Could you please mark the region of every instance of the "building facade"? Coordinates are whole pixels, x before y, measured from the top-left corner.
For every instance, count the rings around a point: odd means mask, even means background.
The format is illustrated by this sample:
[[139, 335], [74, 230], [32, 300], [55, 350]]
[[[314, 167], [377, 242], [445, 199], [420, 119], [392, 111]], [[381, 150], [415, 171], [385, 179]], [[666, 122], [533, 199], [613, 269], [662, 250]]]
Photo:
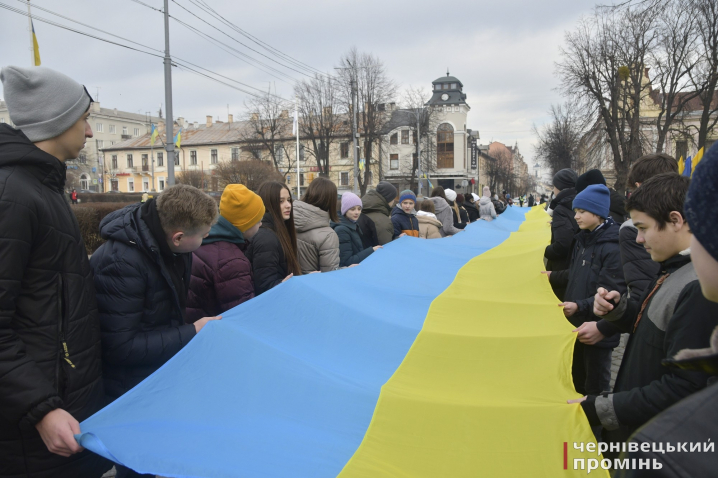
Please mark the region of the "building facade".
[[[93, 132], [93, 138], [88, 140], [77, 159], [66, 162], [68, 171], [66, 187], [81, 190], [101, 192], [110, 190], [104, 181], [103, 162], [102, 151], [106, 148], [127, 140], [139, 137], [148, 133], [150, 129], [150, 123], [158, 123], [161, 118], [154, 116], [132, 113], [109, 108], [102, 108], [99, 102], [93, 102], [90, 107], [90, 115], [88, 120]], [[0, 101], [0, 123], [6, 123], [14, 126], [10, 118], [5, 102]]]

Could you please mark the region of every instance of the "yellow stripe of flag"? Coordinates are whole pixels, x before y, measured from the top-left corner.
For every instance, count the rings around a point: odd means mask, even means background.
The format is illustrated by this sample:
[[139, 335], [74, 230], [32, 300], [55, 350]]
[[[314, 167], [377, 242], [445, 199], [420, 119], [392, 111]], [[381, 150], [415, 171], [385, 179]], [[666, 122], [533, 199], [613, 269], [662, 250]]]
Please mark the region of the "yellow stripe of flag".
[[35, 66], [39, 66], [41, 65], [41, 61], [39, 49], [39, 46], [35, 32], [34, 25], [34, 24], [31, 19], [32, 31], [33, 44], [34, 64]]
[[[372, 420], [362, 443], [340, 474], [341, 478], [424, 477], [566, 477], [585, 476], [586, 470], [573, 470], [573, 458], [597, 458], [573, 449], [573, 442], [596, 442], [580, 404], [567, 404], [565, 400], [579, 397], [573, 387], [571, 373], [572, 352], [575, 341], [572, 325], [565, 319], [546, 278], [541, 274], [543, 250], [550, 236], [546, 213], [539, 207], [527, 213], [526, 222], [502, 244], [473, 259], [460, 270], [452, 284], [432, 302], [422, 330], [402, 363], [382, 389]], [[564, 471], [564, 442], [568, 442], [566, 460], [568, 469]], [[608, 477], [605, 471], [598, 476]]]

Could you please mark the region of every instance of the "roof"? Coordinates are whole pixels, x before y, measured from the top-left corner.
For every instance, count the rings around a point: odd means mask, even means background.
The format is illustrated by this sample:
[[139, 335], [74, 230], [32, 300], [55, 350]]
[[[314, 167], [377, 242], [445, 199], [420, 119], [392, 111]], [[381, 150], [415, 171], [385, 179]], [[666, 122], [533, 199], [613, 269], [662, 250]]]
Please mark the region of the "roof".
[[389, 120], [384, 125], [380, 134], [387, 134], [396, 128], [405, 127], [415, 127], [417, 118], [416, 114], [416, 110], [406, 109], [397, 109], [392, 112]]
[[432, 84], [442, 83], [453, 82], [459, 83], [460, 86], [463, 87], [463, 85], [460, 80], [453, 76], [449, 76], [447, 73], [447, 75], [439, 78], [433, 81]]

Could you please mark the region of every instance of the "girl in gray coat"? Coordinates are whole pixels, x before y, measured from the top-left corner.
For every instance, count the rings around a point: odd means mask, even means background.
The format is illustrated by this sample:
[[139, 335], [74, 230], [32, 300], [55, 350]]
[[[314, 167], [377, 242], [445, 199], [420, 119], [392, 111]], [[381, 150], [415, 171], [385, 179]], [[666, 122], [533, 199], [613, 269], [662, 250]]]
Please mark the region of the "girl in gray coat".
[[449, 205], [446, 199], [443, 187], [437, 186], [432, 191], [430, 199], [434, 204], [436, 218], [441, 222], [443, 226], [440, 231], [442, 237], [450, 236], [462, 231], [454, 226], [453, 214], [452, 209]]
[[483, 194], [479, 202], [479, 207], [480, 219], [483, 219], [487, 221], [491, 221], [497, 217], [497, 214], [493, 202], [491, 201], [491, 197], [489, 188], [486, 185], [483, 189]]
[[337, 201], [337, 189], [335, 184], [328, 179], [321, 177], [312, 181], [301, 200], [294, 203], [294, 213], [299, 263], [303, 274], [319, 271], [324, 272], [337, 270], [340, 264], [339, 245], [339, 239], [330, 225], [330, 221], [338, 222], [336, 207]]

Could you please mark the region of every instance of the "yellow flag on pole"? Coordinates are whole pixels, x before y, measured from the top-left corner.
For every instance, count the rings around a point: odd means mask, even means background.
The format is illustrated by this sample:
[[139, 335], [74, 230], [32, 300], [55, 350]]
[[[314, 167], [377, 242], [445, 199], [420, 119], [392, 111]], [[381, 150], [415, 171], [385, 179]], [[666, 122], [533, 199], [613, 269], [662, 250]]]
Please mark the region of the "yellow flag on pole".
[[33, 24], [31, 20], [32, 28], [33, 47], [34, 61], [34, 65], [36, 66], [40, 66], [41, 62], [39, 50], [39, 46], [35, 32], [34, 27], [34, 22]]
[[698, 152], [693, 159], [691, 175], [692, 178], [693, 171], [694, 173], [698, 164], [702, 158], [704, 150], [703, 146]]
[[678, 162], [678, 174], [681, 175], [682, 175], [685, 168], [685, 161], [683, 157], [681, 156]]

